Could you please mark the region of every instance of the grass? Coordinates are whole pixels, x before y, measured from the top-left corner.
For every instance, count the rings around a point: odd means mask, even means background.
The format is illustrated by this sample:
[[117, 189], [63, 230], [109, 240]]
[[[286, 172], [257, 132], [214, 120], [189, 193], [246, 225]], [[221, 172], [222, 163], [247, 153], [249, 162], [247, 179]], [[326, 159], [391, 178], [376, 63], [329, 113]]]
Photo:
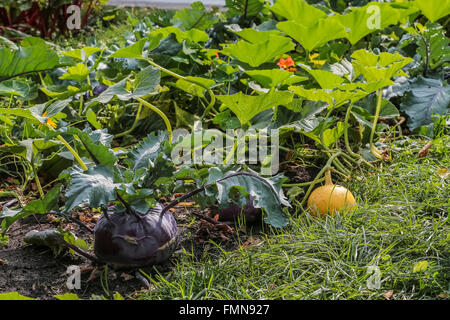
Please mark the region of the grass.
[[417, 159], [417, 153], [425, 143], [420, 141], [407, 139], [393, 147], [393, 162], [370, 174], [362, 181], [353, 181], [346, 185], [358, 196], [359, 206], [354, 212], [325, 219], [314, 219], [299, 210], [297, 215], [293, 216], [289, 227], [282, 230], [268, 230], [264, 236], [254, 236], [255, 242], [241, 249], [226, 253], [218, 244], [199, 259], [187, 251], [171, 272], [164, 274], [156, 273], [149, 278], [154, 289], [140, 293], [139, 299], [386, 299], [385, 295], [391, 299], [448, 299], [450, 292], [450, 188], [449, 179], [443, 179], [436, 173], [439, 168], [449, 168], [450, 156], [448, 149], [449, 137], [434, 144], [427, 157]]

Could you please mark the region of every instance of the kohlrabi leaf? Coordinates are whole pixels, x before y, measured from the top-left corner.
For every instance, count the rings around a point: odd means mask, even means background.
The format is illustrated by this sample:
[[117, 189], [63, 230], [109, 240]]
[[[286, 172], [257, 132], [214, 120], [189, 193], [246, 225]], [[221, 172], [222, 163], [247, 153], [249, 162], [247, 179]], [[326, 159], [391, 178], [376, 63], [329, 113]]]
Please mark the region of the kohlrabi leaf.
[[92, 208], [106, 207], [109, 202], [116, 199], [115, 189], [120, 187], [121, 184], [114, 181], [114, 174], [113, 169], [103, 165], [99, 165], [86, 171], [85, 172], [75, 166], [70, 174], [71, 180], [65, 195], [66, 199], [65, 208], [65, 212], [69, 212], [75, 207], [81, 204], [86, 204]]
[[293, 100], [293, 95], [291, 92], [270, 90], [268, 93], [256, 96], [246, 95], [241, 92], [233, 95], [221, 95], [216, 97], [236, 115], [242, 124], [246, 124], [256, 115], [266, 110], [281, 105], [289, 104]]
[[[286, 206], [291, 207], [283, 193], [281, 186], [286, 177], [279, 175], [269, 178], [264, 178], [260, 176], [246, 172], [240, 172], [238, 173], [230, 171], [222, 178], [216, 181], [216, 184], [218, 192], [216, 196], [221, 206], [226, 206], [232, 203], [231, 199], [236, 192], [231, 193], [232, 189], [246, 192], [240, 192], [240, 197], [234, 201], [242, 205], [248, 201], [247, 195], [253, 197], [253, 203], [255, 208], [263, 208], [267, 214], [264, 218], [265, 222], [275, 227], [285, 227], [288, 223], [288, 219], [282, 210], [282, 206]], [[213, 171], [219, 168], [211, 168], [209, 171], [211, 175], [218, 177]]]
[[145, 138], [133, 149], [129, 152], [128, 157], [124, 161], [128, 166], [128, 167], [134, 171], [140, 168], [147, 169], [151, 166], [153, 166], [154, 161], [155, 161], [160, 153], [164, 151], [165, 142], [169, 141], [167, 135], [163, 132], [159, 132], [158, 134], [152, 133]]
[[[97, 130], [92, 132], [80, 131], [82, 130], [72, 127], [67, 129], [67, 133], [78, 137], [81, 143], [86, 150], [89, 156], [96, 164], [100, 164], [108, 167], [113, 168], [118, 160], [118, 159], [114, 153], [109, 147], [110, 140], [112, 136], [101, 130]], [[105, 142], [105, 138], [108, 139]]]
[[36, 85], [30, 82], [23, 79], [11, 79], [1, 82], [0, 83], [0, 94], [9, 97], [14, 96], [18, 96], [22, 100], [31, 100], [37, 98], [37, 89]]
[[401, 111], [405, 112], [409, 117], [408, 122], [408, 126], [411, 131], [421, 126], [432, 123], [432, 116], [436, 114], [444, 115], [450, 112], [450, 86], [441, 80], [419, 77], [411, 81], [410, 88], [400, 106]]

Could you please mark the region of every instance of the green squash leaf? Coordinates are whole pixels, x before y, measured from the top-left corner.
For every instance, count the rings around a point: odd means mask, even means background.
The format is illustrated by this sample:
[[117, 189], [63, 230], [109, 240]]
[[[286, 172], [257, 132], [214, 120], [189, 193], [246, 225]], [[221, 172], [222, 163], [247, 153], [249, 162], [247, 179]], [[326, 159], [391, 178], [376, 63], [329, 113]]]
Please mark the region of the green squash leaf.
[[427, 18], [432, 22], [434, 22], [450, 14], [450, 0], [415, 0], [414, 4], [418, 7]]
[[225, 0], [225, 7], [228, 8], [227, 15], [233, 17], [238, 15], [242, 15], [246, 17], [250, 17], [258, 15], [264, 7], [264, 0]]
[[89, 75], [90, 71], [86, 66], [84, 63], [80, 63], [76, 65], [68, 68], [67, 72], [63, 74], [59, 79], [74, 80], [78, 82], [81, 83], [87, 79], [85, 78]]
[[277, 28], [281, 30], [291, 37], [298, 41], [306, 50], [311, 51], [324, 45], [329, 41], [346, 37], [346, 32], [342, 24], [331, 17], [318, 20], [314, 25], [307, 25], [299, 21], [285, 21], [277, 24]]
[[270, 90], [268, 93], [256, 96], [246, 95], [241, 92], [233, 95], [221, 95], [216, 98], [223, 103], [225, 107], [230, 109], [238, 118], [242, 124], [246, 124], [256, 115], [266, 110], [281, 105], [289, 104], [293, 100], [293, 95], [291, 92]]
[[202, 2], [199, 1], [191, 3], [190, 8], [186, 8], [178, 10], [170, 21], [171, 21], [172, 25], [179, 28], [184, 31], [187, 31], [193, 29], [205, 30], [210, 28], [219, 20], [214, 11], [208, 12], [205, 8]]
[[[203, 98], [205, 93], [206, 89], [198, 85], [183, 79], [178, 79], [175, 86], [182, 90], [193, 95]], [[200, 77], [188, 76], [186, 78], [194, 81], [204, 85], [208, 87], [210, 87], [215, 84], [215, 80]]]
[[303, 0], [277, 0], [274, 4], [270, 9], [272, 11], [276, 14], [281, 16], [285, 18], [302, 24], [307, 27], [313, 26], [319, 20], [327, 17], [326, 13], [321, 10], [314, 7]]
[[241, 40], [234, 44], [230, 44], [222, 50], [222, 53], [226, 55], [230, 55], [241, 61], [246, 63], [253, 67], [257, 67], [266, 62], [270, 62], [279, 57], [283, 54], [292, 50], [295, 48], [291, 40], [287, 37], [276, 35], [270, 32], [259, 32], [262, 40], [253, 42], [249, 42], [244, 40]]

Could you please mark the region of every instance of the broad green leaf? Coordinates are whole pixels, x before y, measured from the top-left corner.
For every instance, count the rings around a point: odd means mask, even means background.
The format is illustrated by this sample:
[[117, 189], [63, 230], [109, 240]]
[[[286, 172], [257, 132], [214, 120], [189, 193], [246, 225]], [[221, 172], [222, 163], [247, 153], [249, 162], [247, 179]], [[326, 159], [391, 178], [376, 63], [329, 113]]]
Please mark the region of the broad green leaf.
[[292, 101], [293, 95], [291, 92], [270, 90], [268, 93], [256, 96], [245, 95], [241, 92], [233, 95], [221, 95], [216, 97], [219, 100], [236, 115], [242, 124], [246, 124], [256, 115], [268, 109], [281, 105], [285, 105]]
[[192, 42], [205, 42], [209, 40], [208, 34], [203, 31], [196, 29], [192, 29], [188, 31], [183, 31], [178, 28], [174, 26], [169, 26], [169, 27], [154, 29], [150, 34], [150, 36], [155, 37], [167, 38], [171, 33], [175, 34], [176, 38], [179, 43], [183, 42], [184, 40], [188, 40]]
[[450, 14], [450, 0], [415, 0], [415, 4], [430, 21], [434, 22]]
[[[183, 79], [178, 79], [176, 83], [176, 87], [193, 95], [204, 98], [204, 92], [205, 94], [206, 89], [198, 85]], [[205, 85], [206, 87], [210, 87], [215, 84], [215, 80], [200, 77], [188, 76], [186, 78], [194, 81], [201, 84]]]
[[84, 63], [80, 63], [76, 65], [68, 68], [67, 72], [63, 74], [60, 78], [61, 79], [74, 80], [80, 83], [85, 81], [90, 72], [90, 71], [86, 66]]
[[96, 129], [102, 129], [102, 125], [98, 122], [96, 114], [92, 109], [88, 109], [86, 113], [86, 117], [89, 123]]
[[428, 61], [430, 69], [435, 69], [439, 67], [445, 63], [450, 61], [450, 38], [446, 36], [445, 31], [441, 26], [436, 27], [431, 27], [426, 29], [423, 33], [423, 38], [427, 39], [425, 44], [421, 37], [417, 42], [418, 47], [417, 51], [423, 58], [423, 62], [427, 61], [427, 54], [428, 56]]
[[252, 43], [244, 40], [241, 40], [234, 44], [229, 44], [222, 52], [227, 55], [230, 55], [241, 61], [246, 63], [253, 67], [257, 67], [266, 62], [270, 62], [279, 57], [283, 54], [292, 50], [295, 48], [291, 40], [287, 37], [275, 35], [271, 33], [266, 37], [265, 32], [260, 32], [265, 40]]
[[329, 106], [333, 106], [333, 100], [329, 92], [319, 89], [306, 89], [300, 86], [290, 86], [288, 89], [293, 92], [298, 96], [308, 100], [315, 101], [320, 101], [327, 102]]
[[79, 298], [77, 294], [73, 293], [64, 293], [66, 294], [57, 295], [53, 296], [57, 299], [60, 300], [85, 300], [80, 298]]
[[311, 27], [319, 20], [327, 17], [326, 13], [321, 10], [314, 7], [303, 0], [277, 0], [274, 4], [270, 9], [270, 10], [279, 15], [285, 18], [302, 24], [307, 27]]
[[285, 21], [277, 24], [277, 28], [281, 30], [291, 37], [298, 41], [306, 50], [311, 51], [316, 48], [323, 46], [329, 41], [345, 37], [346, 33], [342, 24], [335, 20], [328, 17], [319, 20], [313, 25], [306, 25], [298, 21]]
[[236, 25], [231, 25], [233, 26], [228, 29], [233, 32], [243, 39], [244, 40], [251, 43], [255, 43], [262, 42], [270, 40], [270, 35], [280, 36], [282, 35], [280, 31], [278, 30], [261, 31], [254, 28], [247, 28], [241, 29], [240, 27], [236, 27]]
[[75, 207], [81, 204], [86, 204], [92, 208], [106, 207], [109, 202], [116, 199], [115, 190], [116, 188], [120, 187], [120, 184], [114, 182], [114, 172], [108, 167], [103, 165], [99, 165], [86, 171], [82, 171], [75, 167], [71, 173], [70, 172], [71, 179], [70, 183], [65, 194], [66, 197], [65, 212], [70, 212]]
[[105, 138], [105, 132], [102, 130], [96, 130], [92, 132], [82, 131], [79, 128], [71, 127], [67, 129], [67, 133], [77, 137], [81, 142], [84, 148], [88, 153], [89, 157], [93, 158], [96, 163], [106, 166], [110, 168], [113, 168], [118, 160], [114, 153], [109, 147], [109, 141], [104, 139], [112, 139], [112, 135], [108, 135]]
[[254, 79], [260, 84], [266, 88], [274, 88], [284, 81], [291, 77], [292, 73], [285, 70], [277, 69], [272, 69], [268, 70], [251, 70], [244, 72]]
[[153, 93], [160, 81], [160, 71], [152, 66], [148, 66], [148, 67], [142, 70], [136, 75], [135, 80], [132, 85], [128, 81], [128, 77], [115, 84], [109, 87], [97, 97], [93, 99], [86, 104], [87, 107], [96, 102], [99, 102], [104, 104], [108, 102], [116, 96], [119, 100], [126, 101], [146, 96]]
[[225, 7], [228, 8], [227, 15], [232, 17], [238, 15], [242, 15], [248, 17], [250, 17], [258, 15], [264, 7], [264, 0], [225, 0]]
[[330, 147], [335, 143], [336, 143], [339, 138], [343, 135], [345, 129], [345, 125], [344, 122], [338, 122], [336, 126], [336, 127], [329, 129], [324, 130], [322, 134], [323, 142], [324, 143], [326, 147]]
[[204, 6], [200, 1], [196, 1], [198, 2], [191, 3], [190, 8], [186, 8], [177, 10], [175, 14], [171, 20], [172, 25], [181, 29], [185, 31], [193, 29], [205, 30], [210, 28], [219, 20], [217, 16], [215, 16], [214, 11], [207, 11]]
[[[0, 48], [0, 81], [2, 81], [23, 74], [40, 71], [53, 69], [59, 65], [59, 58], [55, 51], [47, 46], [42, 40], [43, 39], [35, 38], [41, 40], [34, 45], [30, 46], [21, 46], [16, 50], [11, 50], [5, 47]], [[27, 45], [26, 41], [21, 43]]]
[[83, 61], [86, 61], [88, 57], [97, 52], [102, 50], [102, 49], [95, 47], [86, 46], [81, 49], [77, 49], [63, 52], [61, 54], [68, 57]]
[[24, 100], [29, 100], [33, 99], [37, 97], [36, 92], [36, 87], [31, 83], [27, 81], [20, 79], [13, 79], [0, 82], [0, 95], [11, 96], [11, 95], [20, 97]]
[[421, 126], [432, 123], [432, 116], [436, 114], [444, 115], [450, 112], [450, 86], [440, 80], [419, 77], [411, 81], [410, 89], [407, 93], [404, 100], [400, 105], [400, 110], [406, 113], [409, 117], [408, 122], [408, 126], [411, 131]]
[[167, 135], [163, 133], [158, 133], [156, 136], [153, 132], [145, 138], [133, 149], [128, 153], [128, 157], [124, 161], [128, 166], [130, 168], [134, 171], [141, 168], [147, 169], [151, 166], [152, 167], [159, 154], [163, 151], [165, 142], [168, 141]]
[[395, 76], [409, 76], [401, 69], [406, 65], [413, 61], [413, 58], [405, 57], [398, 53], [394, 53], [382, 52], [378, 55], [375, 54], [364, 49], [356, 50], [352, 55], [353, 60], [352, 64], [355, 71], [355, 78], [362, 74], [367, 82], [376, 82], [380, 80], [389, 80]]
[[[232, 188], [236, 188], [243, 189], [249, 196], [253, 197], [253, 203], [256, 208], [263, 208], [267, 214], [264, 218], [265, 222], [277, 228], [285, 227], [288, 223], [288, 219], [282, 210], [282, 205], [290, 207], [289, 203], [285, 197], [282, 190], [281, 185], [286, 178], [282, 175], [278, 175], [270, 178], [264, 178], [253, 174], [242, 172], [240, 175], [232, 176], [234, 172], [229, 172], [225, 175], [232, 177], [216, 182], [218, 192], [217, 197], [220, 205], [226, 205], [231, 203], [230, 198], [230, 192]], [[238, 202], [242, 204], [246, 203], [246, 198], [242, 194]], [[211, 168], [209, 171], [211, 176], [213, 170], [219, 170], [216, 168]]]
[[34, 298], [28, 297], [20, 294], [17, 292], [10, 292], [6, 293], [0, 293], [0, 300], [37, 300]]
[[145, 60], [145, 59], [142, 54], [143, 49], [148, 40], [147, 38], [144, 38], [127, 47], [119, 49], [111, 55], [110, 54], [109, 58], [121, 58], [140, 59]]
[[44, 198], [31, 201], [27, 205], [22, 208], [18, 209], [9, 209], [5, 207], [3, 209], [0, 213], [1, 225], [2, 234], [4, 235], [9, 227], [16, 221], [27, 217], [33, 214], [45, 214], [52, 210], [58, 210], [58, 199], [60, 192], [61, 188], [61, 184], [58, 184], [45, 194]]
[[304, 71], [305, 70], [314, 77], [314, 78], [318, 83], [322, 89], [334, 89], [344, 82], [346, 80], [345, 79], [331, 72], [323, 70], [313, 70], [307, 67], [303, 67]]
[[[402, 19], [418, 10], [413, 6], [403, 8], [395, 7], [390, 3], [385, 3], [371, 2], [363, 7], [357, 8], [352, 8], [350, 13], [342, 15], [337, 14], [332, 19], [340, 22], [348, 31], [346, 37], [353, 46], [355, 44], [361, 39], [370, 33], [384, 29], [390, 25], [397, 24]], [[378, 12], [373, 8], [377, 7], [379, 11], [379, 16], [377, 16]], [[380, 25], [376, 25], [378, 21]]]

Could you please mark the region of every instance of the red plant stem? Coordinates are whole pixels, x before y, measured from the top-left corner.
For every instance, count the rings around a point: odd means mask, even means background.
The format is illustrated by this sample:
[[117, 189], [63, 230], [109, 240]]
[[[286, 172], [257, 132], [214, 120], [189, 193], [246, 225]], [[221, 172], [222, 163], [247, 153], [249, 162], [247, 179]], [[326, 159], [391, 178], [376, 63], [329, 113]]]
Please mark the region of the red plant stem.
[[84, 27], [87, 23], [88, 18], [90, 13], [92, 9], [92, 5], [94, 1], [95, 0], [91, 0], [87, 9], [83, 17], [81, 27]]

